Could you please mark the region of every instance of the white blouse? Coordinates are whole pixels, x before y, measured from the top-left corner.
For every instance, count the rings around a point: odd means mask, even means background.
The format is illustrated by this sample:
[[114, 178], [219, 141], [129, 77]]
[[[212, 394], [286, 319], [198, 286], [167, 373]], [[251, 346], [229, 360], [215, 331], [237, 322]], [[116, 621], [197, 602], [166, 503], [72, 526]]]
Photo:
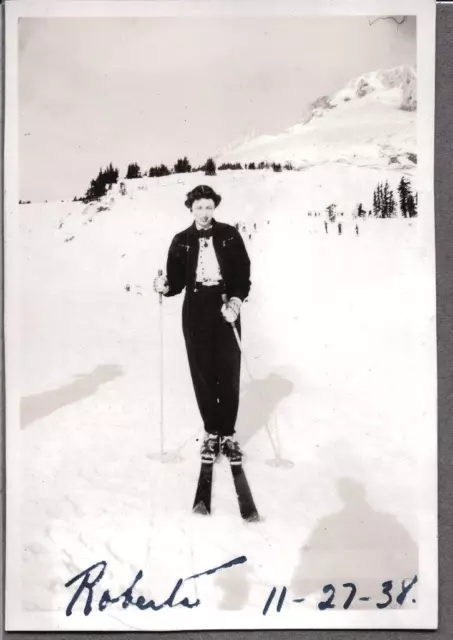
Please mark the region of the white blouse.
[[196, 274], [196, 281], [201, 282], [206, 286], [212, 286], [218, 283], [222, 278], [219, 265], [213, 244], [213, 237], [208, 238], [199, 238], [199, 252], [197, 269]]

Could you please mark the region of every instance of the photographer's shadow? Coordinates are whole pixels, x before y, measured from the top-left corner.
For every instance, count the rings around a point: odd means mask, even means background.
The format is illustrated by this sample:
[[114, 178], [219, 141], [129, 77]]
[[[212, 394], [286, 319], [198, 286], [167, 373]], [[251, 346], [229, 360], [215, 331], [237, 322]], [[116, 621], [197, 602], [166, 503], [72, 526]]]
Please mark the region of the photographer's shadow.
[[[301, 548], [298, 565], [292, 575], [291, 590], [295, 598], [305, 597], [316, 592], [318, 601], [325, 601], [331, 592], [325, 595], [322, 588], [331, 583], [337, 591], [334, 602], [336, 608], [342, 607], [351, 591], [351, 587], [342, 587], [346, 583], [352, 583], [358, 589], [350, 608], [376, 608], [377, 603], [385, 604], [390, 599], [384, 592], [383, 582], [392, 581], [391, 591], [392, 600], [386, 609], [401, 608], [395, 599], [401, 591], [403, 579], [406, 585], [411, 582], [418, 573], [418, 547], [406, 528], [391, 514], [374, 510], [366, 500], [366, 493], [362, 484], [349, 478], [343, 478], [338, 481], [338, 493], [344, 505], [340, 511], [322, 518], [306, 544]], [[415, 587], [407, 597], [404, 607], [415, 607]]]
[[22, 397], [20, 405], [21, 428], [24, 428], [30, 424], [47, 416], [53, 413], [61, 408], [77, 402], [96, 393], [100, 386], [118, 377], [123, 374], [122, 368], [117, 365], [100, 365], [88, 373], [76, 375], [73, 380], [59, 387], [38, 394]]

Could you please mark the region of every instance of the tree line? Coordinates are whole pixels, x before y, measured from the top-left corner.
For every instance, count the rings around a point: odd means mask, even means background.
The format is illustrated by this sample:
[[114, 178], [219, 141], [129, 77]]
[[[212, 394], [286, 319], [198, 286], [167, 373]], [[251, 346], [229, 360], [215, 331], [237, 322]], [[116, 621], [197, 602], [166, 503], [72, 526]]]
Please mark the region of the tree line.
[[[263, 161], [258, 163], [252, 162], [243, 165], [239, 162], [235, 163], [223, 163], [217, 167], [213, 158], [208, 158], [203, 165], [193, 166], [185, 155], [176, 161], [170, 170], [165, 164], [152, 166], [143, 172], [139, 164], [135, 162], [128, 165], [125, 178], [129, 180], [145, 177], [161, 177], [170, 175], [203, 171], [205, 175], [212, 176], [216, 175], [217, 171], [228, 170], [272, 170], [277, 173], [286, 170], [296, 170], [291, 162], [284, 163], [268, 162]], [[413, 192], [412, 184], [408, 178], [402, 177], [397, 188], [398, 196], [398, 202], [388, 182], [378, 184], [373, 192], [371, 209], [366, 210], [362, 203], [358, 203], [353, 213], [353, 218], [363, 218], [369, 216], [373, 216], [377, 218], [391, 218], [398, 215], [398, 206], [402, 217], [409, 218], [417, 216], [418, 210], [418, 194]], [[110, 163], [106, 169], [100, 169], [97, 177], [91, 180], [90, 185], [82, 199], [75, 197], [73, 201], [82, 201], [86, 203], [99, 199], [105, 195], [112, 184], [117, 184], [119, 177], [119, 170]], [[309, 215], [319, 215], [319, 213], [309, 211]], [[125, 193], [123, 188], [120, 193]], [[329, 214], [329, 206], [326, 210]]]
[[[119, 170], [113, 167], [112, 163], [104, 170], [101, 168], [96, 178], [92, 179], [88, 188], [84, 196], [81, 200], [86, 203], [99, 199], [106, 194], [108, 186], [109, 185], [117, 183], [119, 176]], [[73, 199], [77, 201], [78, 197]]]
[[[352, 217], [356, 219], [370, 217], [381, 218], [392, 218], [396, 217], [400, 214], [402, 218], [412, 218], [418, 216], [418, 193], [413, 191], [413, 187], [410, 180], [403, 176], [400, 181], [397, 188], [398, 200], [396, 199], [395, 195], [390, 186], [388, 180], [383, 183], [378, 183], [373, 193], [372, 202], [372, 208], [368, 210], [364, 208], [363, 203], [358, 203], [352, 213]], [[337, 204], [329, 204], [325, 211], [329, 220], [333, 223], [338, 216], [344, 216], [344, 212], [338, 211]], [[321, 212], [309, 211], [307, 215], [316, 217], [321, 215]]]
[[[417, 216], [418, 212], [418, 193], [414, 193], [412, 185], [410, 180], [403, 176], [400, 181], [397, 188], [398, 198], [397, 203], [395, 195], [389, 185], [388, 180], [384, 183], [379, 183], [376, 187], [373, 193], [372, 208], [372, 216], [379, 218], [392, 218], [398, 216], [398, 204], [401, 216], [405, 218], [412, 218]], [[358, 205], [357, 210], [357, 217], [364, 217], [364, 213], [363, 206]]]
[[[217, 171], [230, 170], [272, 170], [275, 172], [280, 172], [284, 170], [295, 170], [294, 165], [290, 162], [282, 163], [262, 161], [258, 163], [252, 162], [243, 164], [239, 162], [231, 163], [223, 163], [218, 166], [213, 158], [208, 158], [204, 164], [200, 165], [192, 165], [187, 156], [178, 159], [170, 169], [163, 162], [159, 165], [152, 166], [147, 170], [143, 171], [139, 164], [135, 162], [128, 165], [124, 178], [128, 180], [146, 177], [161, 177], [176, 174], [196, 172], [202, 171], [208, 176], [212, 176], [217, 175]], [[105, 195], [110, 185], [118, 183], [119, 175], [119, 169], [113, 167], [112, 163], [105, 169], [100, 169], [97, 177], [91, 180], [88, 188], [84, 196], [80, 198], [74, 196], [74, 201], [82, 201], [86, 203], [99, 199]]]

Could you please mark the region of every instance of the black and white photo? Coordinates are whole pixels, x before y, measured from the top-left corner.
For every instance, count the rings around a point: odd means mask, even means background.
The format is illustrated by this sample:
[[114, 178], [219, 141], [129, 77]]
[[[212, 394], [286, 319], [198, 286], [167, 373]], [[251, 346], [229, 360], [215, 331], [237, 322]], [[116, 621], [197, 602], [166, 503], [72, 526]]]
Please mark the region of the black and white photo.
[[437, 565], [436, 332], [433, 167], [435, 0], [381, 0], [138, 2], [34, 1], [6, 6], [5, 167], [5, 337], [7, 515], [6, 620], [7, 630], [80, 631], [351, 628], [434, 629], [437, 624]]

